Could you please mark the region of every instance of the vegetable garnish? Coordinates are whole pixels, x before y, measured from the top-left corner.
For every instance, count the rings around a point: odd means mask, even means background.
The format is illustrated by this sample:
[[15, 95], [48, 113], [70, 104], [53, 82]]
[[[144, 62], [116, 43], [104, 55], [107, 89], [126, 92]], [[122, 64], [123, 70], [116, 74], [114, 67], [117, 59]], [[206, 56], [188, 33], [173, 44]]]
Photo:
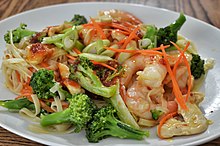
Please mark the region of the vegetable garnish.
[[173, 91], [177, 101], [181, 108], [185, 110], [189, 110], [188, 109], [186, 105], [185, 101], [181, 92], [179, 86], [173, 73], [168, 60], [167, 55], [166, 53], [163, 45], [160, 46], [160, 47], [162, 51], [164, 59], [167, 69], [168, 72], [171, 78], [173, 86]]
[[[160, 48], [155, 48], [151, 50], [132, 50], [118, 49], [108, 47], [104, 47], [105, 49], [110, 50], [112, 51], [121, 53], [122, 52], [129, 53], [138, 54], [136, 53], [145, 54], [153, 54], [158, 55], [162, 55], [164, 54], [158, 51], [154, 51], [156, 50], [160, 50]], [[163, 47], [165, 48], [164, 49], [168, 48], [170, 46], [168, 45]]]
[[127, 37], [124, 43], [121, 48], [121, 49], [125, 49], [129, 42], [136, 37], [136, 34], [140, 28], [138, 27], [136, 27], [130, 34], [128, 37], [128, 39]]
[[105, 67], [111, 70], [116, 71], [118, 70], [104, 63], [99, 62], [92, 60], [91, 62], [95, 65], [100, 65]]
[[178, 50], [178, 52], [179, 50], [181, 54], [180, 54], [179, 58], [174, 66], [173, 71], [175, 77], [176, 71], [176, 69], [178, 65], [180, 62], [181, 58], [183, 58], [183, 60], [187, 68], [189, 78], [188, 87], [187, 94], [185, 98], [186, 101], [188, 101], [188, 97], [190, 96], [190, 92], [192, 84], [192, 79], [191, 74], [190, 65], [185, 56], [184, 53], [188, 48], [190, 44], [190, 42], [188, 41], [183, 51], [178, 47], [178, 45], [173, 42], [171, 42]]
[[102, 29], [99, 25], [100, 24], [96, 23], [94, 19], [90, 18], [92, 22], [92, 23], [97, 31], [101, 37], [101, 39], [106, 39], [106, 37], [103, 30]]
[[157, 128], [158, 133], [157, 131], [159, 137], [162, 139], [163, 139], [163, 136], [161, 134], [161, 129], [164, 123], [169, 119], [177, 115], [179, 113], [175, 112], [172, 112], [174, 113], [170, 113], [166, 115], [161, 119]]

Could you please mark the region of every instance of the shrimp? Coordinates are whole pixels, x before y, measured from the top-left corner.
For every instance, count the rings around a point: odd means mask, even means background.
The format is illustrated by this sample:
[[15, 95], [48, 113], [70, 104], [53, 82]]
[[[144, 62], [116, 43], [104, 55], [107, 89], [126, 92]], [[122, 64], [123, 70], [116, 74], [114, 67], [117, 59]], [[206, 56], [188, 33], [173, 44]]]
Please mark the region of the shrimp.
[[[125, 67], [125, 73], [120, 79], [121, 84], [127, 89], [126, 94], [124, 99], [127, 106], [130, 111], [136, 116], [141, 118], [150, 120], [152, 119], [152, 115], [151, 110], [155, 109], [159, 109], [163, 111], [163, 112], [168, 114], [169, 110], [176, 111], [177, 109], [177, 103], [173, 101], [169, 103], [163, 97], [163, 95], [164, 91], [162, 82], [166, 76], [167, 72], [167, 70], [164, 64], [163, 63], [161, 56], [152, 56], [148, 55], [138, 54], [125, 61], [126, 62], [122, 65]], [[171, 109], [173, 108], [171, 107], [172, 106], [176, 109]], [[169, 108], [166, 106], [171, 106], [169, 107]]]
[[[189, 75], [187, 69], [187, 67], [182, 65], [180, 66], [178, 66], [176, 70], [176, 74], [175, 76], [180, 89], [181, 90], [183, 91], [187, 89], [186, 88], [189, 82]], [[171, 79], [169, 75], [168, 74], [163, 82], [165, 85], [171, 88], [172, 88], [172, 83]], [[192, 83], [191, 87], [193, 87], [193, 81], [194, 79], [192, 75], [191, 78], [192, 82], [191, 85]]]
[[127, 12], [114, 9], [110, 9], [112, 10], [100, 11], [99, 12], [99, 16], [107, 16], [113, 19], [114, 20], [121, 22], [128, 22], [134, 25], [137, 25], [142, 23], [142, 21], [138, 19], [138, 18], [131, 14]]
[[26, 57], [26, 61], [32, 64], [36, 65], [41, 63], [49, 59], [52, 55], [54, 51], [54, 49], [49, 46], [51, 45], [46, 45], [39, 43], [34, 43], [36, 44], [32, 44], [26, 47], [27, 54]]
[[187, 106], [189, 110], [184, 110], [179, 107], [178, 110], [178, 114], [182, 116], [182, 119], [174, 118], [172, 118], [166, 121], [167, 122], [163, 125], [162, 126], [159, 134], [164, 138], [170, 138], [174, 136], [189, 135], [201, 133], [205, 131], [208, 127], [209, 123], [207, 119], [206, 119], [201, 111], [195, 103], [189, 103], [188, 101]]

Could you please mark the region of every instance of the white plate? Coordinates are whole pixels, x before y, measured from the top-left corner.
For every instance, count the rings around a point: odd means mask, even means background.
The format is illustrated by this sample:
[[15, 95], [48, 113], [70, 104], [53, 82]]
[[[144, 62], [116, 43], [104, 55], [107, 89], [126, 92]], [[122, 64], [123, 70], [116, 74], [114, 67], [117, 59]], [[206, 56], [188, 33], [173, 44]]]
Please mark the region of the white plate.
[[[205, 101], [201, 104], [201, 108], [205, 114], [206, 117], [214, 122], [212, 125], [210, 125], [207, 131], [201, 134], [190, 136], [178, 137], [174, 138], [170, 141], [159, 139], [156, 135], [155, 128], [150, 130], [151, 132], [151, 136], [145, 140], [141, 141], [110, 138], [103, 140], [99, 143], [90, 145], [133, 145], [137, 144], [150, 145], [158, 145], [162, 146], [169, 145], [194, 145], [204, 143], [214, 139], [220, 136], [220, 117], [219, 119], [220, 111], [220, 78], [219, 74], [220, 70], [220, 47], [220, 30], [210, 25], [191, 17], [187, 17], [187, 20], [180, 33], [195, 43], [202, 57], [207, 58], [211, 57], [216, 59], [216, 64], [214, 69], [209, 72], [205, 82], [201, 90], [206, 94]], [[164, 26], [171, 23], [178, 17], [178, 13], [162, 9], [139, 5], [116, 3], [74, 3], [70, 4], [58, 5], [36, 9], [22, 13], [6, 19], [0, 22], [0, 56], [2, 56], [5, 45], [3, 37], [7, 30], [17, 27], [21, 22], [28, 24], [28, 28], [35, 30], [40, 30], [47, 26], [60, 24], [65, 20], [70, 20], [74, 14], [80, 14], [84, 15], [88, 18], [97, 14], [98, 10], [117, 9], [128, 11], [141, 19], [144, 23], [153, 24], [159, 27]], [[1, 126], [10, 131], [19, 135], [38, 142], [49, 145], [89, 145], [84, 132], [77, 134], [38, 134], [28, 131], [27, 126], [31, 123], [29, 120], [25, 119], [14, 113], [10, 113], [6, 111], [0, 111], [0, 126]], [[0, 75], [0, 87], [1, 99], [11, 99], [15, 97], [9, 90], [4, 87], [2, 73]]]

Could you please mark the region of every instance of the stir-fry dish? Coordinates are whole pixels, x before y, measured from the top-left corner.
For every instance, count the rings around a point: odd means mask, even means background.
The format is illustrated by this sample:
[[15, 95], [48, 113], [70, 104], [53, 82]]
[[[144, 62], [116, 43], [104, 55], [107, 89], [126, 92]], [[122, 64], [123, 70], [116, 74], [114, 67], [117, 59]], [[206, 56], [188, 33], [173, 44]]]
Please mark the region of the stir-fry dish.
[[104, 10], [98, 12], [98, 16], [87, 18], [79, 14], [75, 14], [72, 20], [66, 21], [62, 24], [53, 26], [47, 26], [41, 31], [35, 31], [28, 29], [26, 24], [21, 23], [19, 27], [12, 30], [8, 30], [4, 36], [6, 44], [2, 65], [2, 69], [5, 79], [5, 86], [17, 95], [14, 100], [0, 100], [0, 106], [9, 110], [35, 119], [43, 130], [63, 132], [67, 131], [75, 133], [85, 130], [87, 138], [89, 142], [98, 142], [103, 139], [109, 137], [114, 137], [140, 140], [149, 136], [149, 128], [153, 127], [157, 127], [157, 134], [159, 138], [164, 139], [178, 136], [198, 134], [204, 132], [208, 127], [211, 122], [205, 117], [199, 107], [205, 96], [204, 93], [199, 92], [199, 84], [201, 85], [209, 68], [212, 68], [213, 63], [202, 59], [192, 43], [178, 33], [187, 19], [181, 12], [179, 16], [172, 24], [159, 28], [154, 25], [142, 21], [130, 13], [118, 10]]

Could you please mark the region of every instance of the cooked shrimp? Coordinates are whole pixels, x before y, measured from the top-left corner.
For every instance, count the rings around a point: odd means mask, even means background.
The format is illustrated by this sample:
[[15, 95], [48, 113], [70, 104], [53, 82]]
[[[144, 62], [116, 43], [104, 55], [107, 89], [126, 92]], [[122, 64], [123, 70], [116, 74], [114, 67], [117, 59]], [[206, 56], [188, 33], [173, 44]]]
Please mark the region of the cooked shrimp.
[[110, 10], [102, 11], [99, 11], [99, 16], [107, 16], [113, 19], [114, 20], [122, 22], [128, 22], [132, 24], [137, 25], [142, 23], [142, 21], [138, 19], [138, 18], [131, 14], [127, 12], [114, 9]]
[[188, 135], [197, 134], [205, 131], [208, 127], [209, 123], [207, 119], [206, 119], [201, 111], [196, 104], [192, 103], [187, 103], [188, 109], [190, 110], [184, 110], [179, 107], [178, 112], [179, 115], [181, 115], [183, 119], [181, 120], [180, 120], [176, 118], [172, 118], [166, 121], [166, 123], [161, 127], [160, 134], [163, 138], [170, 138], [174, 136]]
[[[188, 83], [189, 76], [188, 74], [187, 67], [185, 66], [179, 66], [178, 68], [177, 66], [176, 75], [177, 76], [175, 76], [180, 89], [182, 89], [186, 88], [186, 86]], [[165, 84], [169, 87], [170, 87], [171, 89], [172, 85], [171, 79], [169, 75], [168, 74], [163, 82]]]
[[164, 62], [159, 60], [163, 59], [159, 56], [155, 56], [143, 55], [139, 54], [134, 56], [129, 59], [123, 64], [126, 70], [125, 74], [122, 76], [120, 80], [122, 85], [127, 89], [126, 92], [125, 102], [131, 112], [138, 117], [145, 119], [151, 120], [152, 119], [152, 115], [151, 110], [156, 109], [163, 111], [165, 113], [167, 113], [174, 110], [175, 112], [177, 109], [177, 103], [173, 101], [171, 101], [167, 102], [164, 98], [163, 100], [163, 95], [164, 91], [162, 82], [166, 76], [167, 72], [166, 68], [164, 64], [161, 63]]
[[49, 60], [52, 55], [54, 51], [55, 50], [48, 45], [43, 44], [39, 43], [34, 43], [36, 44], [32, 44], [26, 47], [27, 54], [26, 59], [26, 61], [32, 64], [36, 65], [41, 63], [47, 60]]

